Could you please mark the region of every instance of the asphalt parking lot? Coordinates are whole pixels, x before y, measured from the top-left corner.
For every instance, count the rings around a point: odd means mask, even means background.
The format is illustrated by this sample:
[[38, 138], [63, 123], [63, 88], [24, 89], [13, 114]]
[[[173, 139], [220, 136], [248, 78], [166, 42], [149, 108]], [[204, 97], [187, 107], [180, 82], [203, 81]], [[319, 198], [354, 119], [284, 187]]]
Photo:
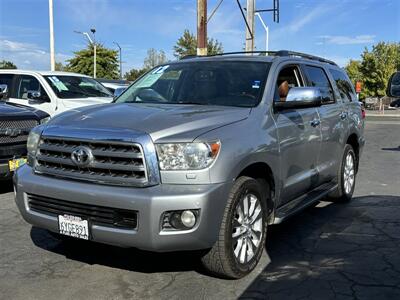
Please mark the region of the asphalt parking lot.
[[252, 275], [237, 281], [216, 279], [205, 274], [191, 253], [157, 254], [85, 242], [61, 243], [40, 228], [33, 228], [22, 220], [13, 200], [12, 185], [0, 182], [0, 299], [121, 299], [125, 298], [178, 299], [232, 299], [236, 298], [287, 299], [400, 299], [400, 118], [382, 120], [378, 118], [367, 122], [366, 132], [367, 143], [362, 158], [354, 200], [348, 204], [335, 204], [324, 202], [310, 208], [283, 224], [270, 227], [266, 248], [269, 255], [264, 255], [262, 263]]

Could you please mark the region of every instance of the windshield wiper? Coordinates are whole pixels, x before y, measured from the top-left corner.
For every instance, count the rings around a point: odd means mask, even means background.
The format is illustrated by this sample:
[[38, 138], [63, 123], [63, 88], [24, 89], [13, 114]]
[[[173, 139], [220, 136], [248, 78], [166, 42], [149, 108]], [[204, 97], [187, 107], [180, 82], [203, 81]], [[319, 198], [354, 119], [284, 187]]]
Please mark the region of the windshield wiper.
[[207, 103], [203, 103], [192, 101], [182, 101], [175, 103], [177, 104], [192, 105], [210, 105]]

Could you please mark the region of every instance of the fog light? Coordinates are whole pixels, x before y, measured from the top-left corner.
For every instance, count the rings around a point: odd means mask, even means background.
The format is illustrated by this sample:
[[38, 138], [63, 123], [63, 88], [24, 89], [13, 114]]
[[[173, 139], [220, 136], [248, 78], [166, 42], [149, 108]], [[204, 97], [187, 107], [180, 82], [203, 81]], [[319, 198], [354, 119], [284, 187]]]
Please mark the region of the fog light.
[[168, 211], [163, 214], [161, 221], [161, 230], [165, 231], [188, 230], [193, 228], [196, 224], [199, 217], [200, 210], [196, 209], [192, 210], [186, 210]]
[[195, 214], [191, 211], [190, 210], [186, 210], [181, 213], [181, 221], [184, 226], [188, 228], [192, 228], [195, 224], [196, 222], [196, 218]]

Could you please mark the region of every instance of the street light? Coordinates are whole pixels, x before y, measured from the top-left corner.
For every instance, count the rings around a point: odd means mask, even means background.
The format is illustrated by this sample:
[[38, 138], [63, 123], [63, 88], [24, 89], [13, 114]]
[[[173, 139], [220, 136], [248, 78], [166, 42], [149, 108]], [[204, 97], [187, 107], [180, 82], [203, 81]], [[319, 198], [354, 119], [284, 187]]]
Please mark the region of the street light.
[[266, 27], [266, 25], [261, 17], [260, 13], [256, 12], [258, 13], [255, 13], [259, 19], [266, 32], [266, 44], [265, 49], [266, 47], [265, 51], [269, 52], [269, 29], [267, 25]]
[[93, 40], [87, 32], [75, 31], [73, 32], [84, 35], [87, 39], [92, 46], [93, 44], [94, 50], [94, 76], [92, 77], [96, 78], [96, 61], [97, 51], [96, 47], [95, 34], [96, 30], [93, 28], [91, 31], [93, 35]]
[[120, 46], [117, 42], [113, 42], [119, 49], [119, 59], [120, 69], [119, 67], [120, 75], [120, 79], [122, 79], [122, 50]]

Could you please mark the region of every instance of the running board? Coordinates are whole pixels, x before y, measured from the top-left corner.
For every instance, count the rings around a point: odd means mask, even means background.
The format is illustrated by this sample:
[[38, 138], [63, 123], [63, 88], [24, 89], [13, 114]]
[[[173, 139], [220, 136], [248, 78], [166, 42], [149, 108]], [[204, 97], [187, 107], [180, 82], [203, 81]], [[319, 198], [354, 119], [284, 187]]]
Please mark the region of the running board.
[[272, 224], [278, 224], [286, 219], [311, 205], [330, 193], [336, 189], [338, 185], [335, 183], [330, 182], [324, 184], [305, 194], [301, 196], [278, 208], [276, 211], [274, 220]]

